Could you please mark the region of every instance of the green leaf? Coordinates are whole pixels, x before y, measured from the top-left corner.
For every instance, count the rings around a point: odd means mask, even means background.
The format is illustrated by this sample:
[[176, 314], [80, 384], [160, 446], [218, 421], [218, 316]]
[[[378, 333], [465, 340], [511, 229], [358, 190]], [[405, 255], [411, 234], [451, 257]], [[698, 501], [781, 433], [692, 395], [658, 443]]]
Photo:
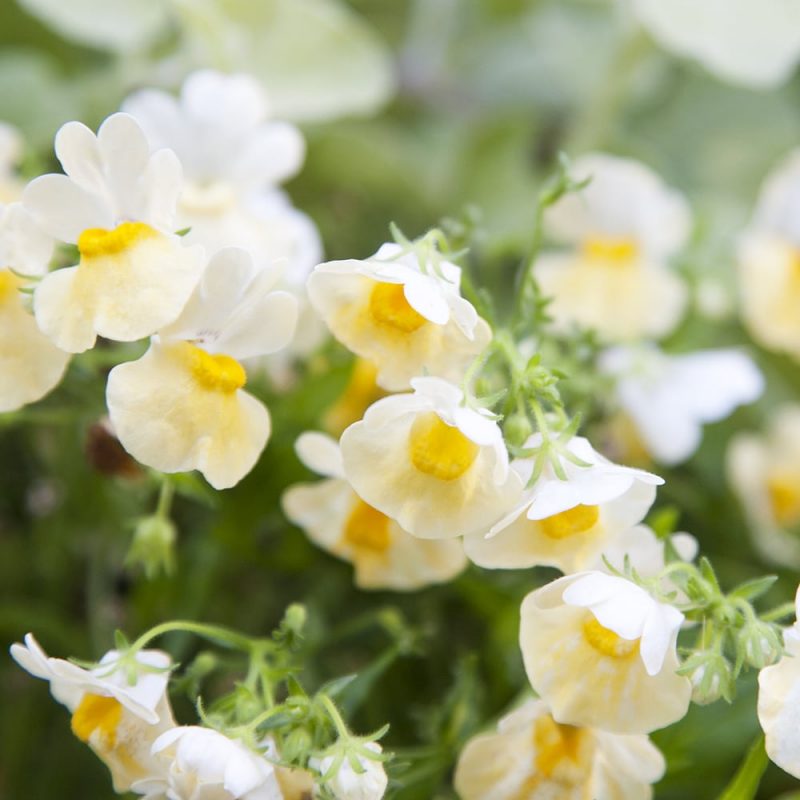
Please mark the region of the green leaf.
[[768, 764], [768, 758], [765, 750], [763, 734], [752, 745], [745, 759], [729, 784], [717, 800], [754, 800], [763, 774]]
[[766, 593], [777, 580], [777, 576], [773, 575], [769, 575], [752, 579], [744, 582], [735, 588], [730, 594], [735, 597], [751, 600], [759, 597]]

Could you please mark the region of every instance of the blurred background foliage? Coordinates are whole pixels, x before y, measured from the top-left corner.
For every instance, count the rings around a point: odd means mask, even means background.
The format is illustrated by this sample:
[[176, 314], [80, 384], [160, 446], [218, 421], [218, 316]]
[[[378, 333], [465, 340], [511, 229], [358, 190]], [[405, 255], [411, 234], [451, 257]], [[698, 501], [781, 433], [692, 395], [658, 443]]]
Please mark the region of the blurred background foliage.
[[[632, 33], [625, 7], [600, 0], [295, 0], [69, 0], [4, 0], [0, 5], [0, 117], [25, 132], [27, 176], [55, 167], [51, 138], [60, 123], [77, 118], [94, 128], [133, 88], [148, 85], [178, 86], [185, 72], [200, 65], [255, 73], [271, 91], [275, 114], [300, 122], [309, 142], [306, 167], [287, 188], [294, 202], [317, 222], [329, 258], [368, 256], [386, 237], [390, 220], [411, 236], [470, 208], [472, 261], [479, 282], [508, 295], [514, 269], [530, 237], [536, 192], [561, 149], [572, 155], [595, 148], [643, 160], [688, 195], [696, 215], [696, 233], [680, 267], [695, 286], [711, 279], [733, 296], [732, 249], [765, 172], [800, 141], [800, 80], [766, 93], [736, 88], [659, 49], [642, 33]], [[33, 629], [53, 654], [95, 658], [109, 648], [115, 627], [134, 635], [167, 618], [202, 619], [261, 634], [276, 625], [289, 602], [303, 601], [309, 608], [305, 680], [310, 688], [337, 674], [362, 672], [347, 701], [359, 731], [392, 722], [386, 745], [397, 752], [395, 796], [409, 800], [453, 797], [449, 772], [462, 742], [505, 711], [526, 684], [517, 642], [519, 600], [552, 574], [544, 570], [489, 572], [472, 567], [454, 583], [408, 595], [355, 591], [350, 567], [315, 549], [282, 515], [278, 500], [285, 485], [308, 477], [292, 451], [297, 434], [314, 427], [345, 386], [350, 366], [343, 353], [331, 346], [309, 362], [291, 394], [255, 387], [272, 411], [274, 435], [257, 468], [233, 490], [215, 494], [198, 479], [182, 480], [173, 513], [179, 532], [176, 573], [150, 581], [124, 564], [134, 522], [155, 508], [157, 484], [144, 473], [123, 477], [108, 474], [115, 461], [91, 436], [103, 408], [104, 350], [73, 365], [64, 384], [45, 402], [0, 419], [0, 628], [7, 643]], [[694, 533], [728, 585], [769, 570], [753, 552], [739, 507], [724, 478], [724, 452], [732, 431], [762, 425], [776, 403], [800, 395], [800, 370], [785, 357], [758, 352], [770, 389], [762, 401], [707, 429], [702, 448], [685, 466], [660, 472], [667, 480], [656, 507], [678, 509], [678, 528]], [[105, 767], [68, 732], [68, 719], [39, 684], [4, 659], [0, 665], [0, 796], [6, 798], [113, 797]], [[657, 798], [716, 797], [757, 733], [754, 680], [743, 682], [737, 704], [694, 708], [684, 721], [654, 736], [669, 759], [669, 773], [656, 790]], [[672, 350], [748, 342], [733, 315], [712, 321], [692, 315], [670, 342]], [[794, 786], [789, 776], [770, 766], [759, 797], [775, 797]], [[186, 664], [197, 654], [197, 643], [177, 636], [163, 643]], [[798, 576], [786, 573], [767, 600], [790, 598]], [[580, 373], [565, 385], [583, 398]]]

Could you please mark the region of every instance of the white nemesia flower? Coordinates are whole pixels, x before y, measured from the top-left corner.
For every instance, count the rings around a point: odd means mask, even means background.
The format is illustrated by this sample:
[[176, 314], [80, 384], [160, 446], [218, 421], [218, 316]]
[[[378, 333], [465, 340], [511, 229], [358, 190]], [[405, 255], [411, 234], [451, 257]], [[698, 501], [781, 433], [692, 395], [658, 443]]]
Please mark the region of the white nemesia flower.
[[626, 579], [597, 572], [584, 572], [559, 579], [529, 594], [522, 603], [520, 641], [526, 672], [535, 691], [548, 705], [555, 720], [562, 724], [596, 727], [612, 733], [646, 733], [677, 721], [687, 712], [691, 696], [691, 682], [677, 673], [676, 637], [684, 617], [676, 608], [656, 601], [643, 589]]
[[454, 784], [461, 800], [582, 800], [649, 800], [652, 796], [651, 785], [661, 779], [665, 770], [664, 757], [645, 735], [624, 735], [560, 724], [553, 719], [544, 702], [531, 699], [499, 721], [497, 731], [473, 737], [462, 750], [456, 767]]
[[312, 541], [334, 554], [354, 564], [356, 585], [364, 589], [414, 590], [427, 585], [448, 581], [463, 570], [467, 562], [461, 540], [426, 540], [412, 536], [393, 520], [367, 504], [354, 492], [345, 476], [338, 444], [331, 438], [321, 433], [305, 433], [297, 440], [296, 449], [300, 460], [309, 468], [325, 476], [326, 480], [311, 484], [301, 484], [290, 487], [283, 495], [282, 504], [289, 519], [306, 530]]
[[[773, 762], [796, 778], [800, 778], [800, 624], [796, 620], [793, 626], [784, 630], [784, 641], [786, 652], [778, 662], [761, 670], [758, 679], [759, 687], [757, 711], [760, 724], [765, 733], [766, 752]], [[796, 615], [800, 618], [800, 586], [796, 594]]]
[[72, 730], [79, 739], [89, 745], [111, 771], [115, 792], [127, 792], [134, 782], [159, 773], [160, 767], [149, 751], [157, 737], [175, 726], [167, 694], [171, 660], [168, 654], [157, 650], [141, 650], [135, 656], [139, 671], [134, 681], [130, 680], [130, 664], [121, 660], [121, 654], [115, 650], [107, 652], [93, 670], [86, 670], [66, 660], [47, 657], [32, 635], [27, 633], [24, 645], [16, 643], [11, 646], [11, 655], [20, 666], [34, 676], [49, 681], [52, 696], [72, 712]]
[[753, 402], [763, 393], [765, 379], [749, 355], [734, 349], [704, 350], [672, 356], [664, 354], [654, 343], [637, 347], [615, 347], [604, 352], [599, 359], [599, 369], [616, 377], [616, 395], [620, 405], [633, 422], [641, 441], [657, 461], [671, 465], [684, 461], [696, 451], [702, 439], [702, 424], [724, 420], [737, 406]]
[[147, 800], [258, 800], [283, 800], [283, 795], [274, 765], [265, 757], [251, 750], [240, 742], [233, 740], [214, 730], [197, 726], [179, 726], [164, 733], [153, 743], [152, 752], [162, 765], [163, 776], [139, 781], [133, 787], [134, 791], [145, 796]]
[[547, 310], [559, 328], [564, 329], [576, 324], [595, 330], [606, 339], [614, 341], [663, 336], [675, 328], [684, 310], [689, 295], [683, 282], [668, 266], [668, 261], [684, 244], [688, 236], [690, 219], [687, 204], [680, 194], [664, 185], [657, 175], [641, 163], [604, 154], [591, 154], [576, 159], [571, 172], [576, 179], [591, 178], [591, 182], [579, 192], [566, 195], [547, 213], [547, 229], [554, 238], [575, 248], [569, 253], [544, 253], [536, 262], [535, 273], [544, 296], [554, 298]]
[[[384, 796], [388, 783], [388, 779], [382, 762], [359, 755], [357, 757], [361, 772], [356, 771], [348, 757], [344, 758], [336, 774], [326, 785], [337, 800], [379, 800]], [[334, 756], [326, 756], [315, 765], [320, 774], [324, 776], [334, 762]], [[381, 746], [376, 742], [368, 742], [363, 746], [378, 754], [382, 752]]]
[[738, 275], [741, 310], [744, 321], [754, 339], [765, 347], [786, 352], [796, 359], [800, 359], [800, 316], [796, 313], [800, 299], [800, 150], [796, 150], [787, 157], [764, 181], [752, 219], [741, 240], [738, 255]]
[[362, 421], [353, 424], [343, 432], [340, 442], [345, 475], [358, 495], [367, 503], [398, 522], [401, 527], [415, 536], [434, 539], [452, 538], [487, 529], [518, 501], [522, 486], [519, 477], [508, 468], [508, 457], [500, 429], [492, 419], [463, 405], [463, 393], [454, 385], [439, 378], [412, 378], [413, 393], [390, 396], [375, 403], [368, 409]]
[[436, 264], [426, 263], [417, 251], [407, 252], [398, 244], [386, 243], [370, 259], [327, 262], [317, 266], [308, 281], [309, 298], [335, 337], [354, 353], [375, 363], [378, 370], [378, 383], [389, 391], [407, 390], [413, 377], [426, 374], [458, 382], [471, 362], [490, 343], [491, 331], [487, 323], [479, 317], [473, 306], [460, 295], [461, 269], [455, 265], [439, 258]]
[[78, 121], [65, 124], [56, 134], [55, 151], [67, 175], [44, 175], [31, 182], [23, 193], [23, 204], [47, 233], [62, 241], [77, 244], [80, 260], [78, 266], [57, 270], [43, 279], [36, 289], [34, 304], [38, 325], [59, 347], [70, 352], [81, 352], [93, 346], [97, 335], [120, 341], [133, 341], [150, 335], [177, 317], [199, 279], [202, 263], [200, 250], [186, 246], [173, 234], [175, 206], [181, 186], [181, 166], [175, 154], [165, 149], [152, 154], [139, 124], [127, 114], [114, 114], [106, 119], [96, 135]]
[[727, 457], [727, 469], [729, 480], [740, 500], [746, 516], [754, 545], [763, 557], [773, 563], [795, 569], [800, 568], [800, 539], [796, 536], [800, 526], [800, 405], [787, 405], [776, 410], [765, 436], [745, 432], [734, 437], [729, 446]]
[[[567, 480], [560, 479], [548, 462], [534, 485], [525, 491], [519, 504], [489, 530], [466, 536], [464, 544], [466, 553], [473, 562], [486, 568], [520, 568], [542, 565], [555, 566], [568, 573], [590, 568], [616, 539], [642, 520], [655, 499], [656, 488], [663, 480], [651, 473], [614, 464], [595, 451], [584, 437], [573, 437], [564, 447], [588, 466], [579, 466], [562, 456], [558, 458]], [[528, 484], [534, 468], [533, 459], [518, 459], [511, 464], [524, 486]], [[525, 448], [536, 448], [542, 445], [542, 435], [537, 433], [526, 442]]]
[[41, 231], [30, 216], [18, 202], [0, 208], [0, 372], [4, 378], [0, 386], [0, 413], [12, 411], [42, 398], [60, 382], [69, 360], [69, 355], [55, 346], [39, 329], [25, 302], [22, 290], [31, 284], [25, 277], [35, 277], [45, 273], [52, 253], [53, 240]]
[[800, 57], [800, 8], [791, 0], [647, 0], [632, 0], [632, 10], [639, 21], [663, 47], [679, 55], [696, 59], [707, 69], [719, 78], [728, 82], [757, 89], [775, 88], [789, 79]]
[[239, 360], [279, 350], [291, 340], [296, 323], [296, 301], [288, 292], [271, 291], [275, 276], [256, 270], [248, 252], [237, 248], [228, 248], [217, 253], [208, 264], [201, 281], [179, 318], [152, 340], [149, 350], [139, 360], [116, 366], [109, 375], [107, 389], [108, 413], [121, 444], [139, 461], [165, 473], [199, 469], [213, 487], [220, 489], [235, 485], [254, 466], [270, 435], [270, 418], [267, 409], [249, 393], [242, 391], [247, 375]]

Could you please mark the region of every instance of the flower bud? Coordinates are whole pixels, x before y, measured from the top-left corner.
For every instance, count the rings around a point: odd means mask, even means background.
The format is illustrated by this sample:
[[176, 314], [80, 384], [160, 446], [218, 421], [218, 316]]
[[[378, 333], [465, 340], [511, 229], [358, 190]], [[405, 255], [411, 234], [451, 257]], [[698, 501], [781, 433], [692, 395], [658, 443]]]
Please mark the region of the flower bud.
[[688, 675], [692, 684], [692, 701], [700, 705], [710, 704], [723, 697], [729, 703], [733, 696], [734, 687], [729, 662], [717, 650], [696, 652], [683, 666], [689, 668]]
[[515, 413], [506, 418], [503, 427], [503, 431], [504, 437], [509, 444], [516, 447], [521, 447], [532, 433], [532, 427], [527, 415], [520, 413]]
[[312, 736], [306, 728], [301, 727], [292, 731], [285, 737], [283, 742], [282, 753], [284, 760], [291, 762], [296, 762], [302, 759], [303, 756], [308, 754], [312, 748]]
[[126, 563], [130, 566], [141, 565], [148, 579], [156, 577], [159, 573], [170, 574], [174, 568], [174, 545], [176, 538], [176, 530], [171, 520], [161, 516], [156, 515], [140, 519], [136, 527], [132, 543], [126, 558]]
[[740, 649], [740, 655], [749, 666], [760, 669], [773, 663], [779, 659], [783, 651], [782, 643], [774, 626], [756, 619], [747, 622], [737, 635], [737, 645]]

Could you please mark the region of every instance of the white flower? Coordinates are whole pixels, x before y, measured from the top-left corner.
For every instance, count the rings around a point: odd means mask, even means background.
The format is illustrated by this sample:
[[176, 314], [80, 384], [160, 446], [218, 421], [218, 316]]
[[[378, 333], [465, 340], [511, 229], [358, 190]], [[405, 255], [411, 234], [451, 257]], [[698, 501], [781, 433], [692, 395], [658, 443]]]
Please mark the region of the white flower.
[[689, 212], [683, 196], [664, 185], [658, 176], [642, 163], [601, 154], [591, 154], [575, 160], [572, 173], [576, 179], [591, 177], [591, 182], [579, 192], [566, 195], [547, 213], [546, 222], [550, 235], [575, 249], [567, 253], [546, 253], [537, 260], [535, 270], [543, 295], [554, 299], [547, 309], [558, 327], [565, 329], [576, 323], [595, 330], [608, 340], [624, 340], [662, 336], [670, 332], [679, 321], [687, 301], [687, 291], [681, 280], [669, 269], [668, 260], [686, 243], [689, 227]]
[[616, 395], [620, 405], [633, 421], [640, 439], [656, 460], [671, 465], [685, 460], [693, 454], [701, 442], [703, 424], [724, 419], [738, 406], [756, 401], [763, 392], [764, 382], [762, 374], [749, 356], [734, 349], [706, 350], [672, 356], [665, 355], [652, 343], [637, 348], [617, 347], [602, 353], [599, 363], [600, 369], [616, 378]]
[[[533, 486], [524, 492], [521, 502], [507, 515], [489, 530], [467, 536], [464, 543], [467, 556], [478, 565], [490, 568], [520, 568], [542, 565], [555, 566], [568, 573], [592, 567], [617, 538], [642, 520], [655, 499], [655, 486], [664, 481], [647, 472], [613, 464], [595, 451], [587, 440], [581, 437], [573, 437], [565, 446], [566, 450], [587, 466], [580, 466], [558, 455], [566, 480], [559, 478], [549, 462]], [[533, 459], [519, 459], [511, 465], [525, 486], [533, 472]], [[527, 449], [542, 445], [542, 434], [534, 434], [526, 444]]]
[[132, 681], [130, 672], [131, 664], [123, 659], [117, 650], [107, 652], [93, 670], [86, 670], [66, 660], [47, 657], [32, 635], [25, 636], [25, 645], [15, 644], [11, 646], [11, 655], [20, 666], [36, 677], [49, 681], [52, 696], [72, 712], [72, 730], [78, 738], [87, 743], [109, 768], [116, 792], [127, 792], [134, 782], [159, 773], [159, 766], [150, 753], [151, 746], [158, 736], [175, 726], [167, 694], [171, 658], [163, 651], [145, 650], [137, 652], [135, 659], [138, 671]]
[[23, 203], [46, 232], [65, 242], [78, 244], [80, 265], [52, 272], [37, 287], [34, 303], [38, 325], [61, 349], [78, 353], [92, 347], [98, 334], [119, 341], [133, 341], [150, 335], [177, 317], [197, 282], [202, 267], [198, 249], [185, 247], [173, 233], [175, 205], [181, 185], [181, 167], [174, 153], [165, 149], [152, 154], [140, 126], [127, 114], [115, 114], [106, 119], [96, 135], [78, 121], [65, 124], [56, 135], [55, 150], [67, 175], [46, 175], [33, 180], [23, 192]]
[[[388, 783], [388, 779], [382, 762], [363, 755], [352, 756], [358, 763], [359, 767], [358, 772], [348, 756], [343, 759], [334, 777], [326, 783], [327, 788], [332, 792], [336, 800], [379, 800], [384, 796]], [[316, 766], [321, 775], [325, 775], [335, 760], [335, 756], [326, 756], [320, 760]], [[381, 746], [375, 742], [368, 742], [363, 746], [377, 754], [381, 754]]]
[[632, 0], [633, 11], [641, 23], [663, 47], [680, 55], [696, 59], [707, 69], [718, 77], [731, 83], [758, 89], [777, 87], [790, 77], [800, 57], [800, 8], [791, 0], [657, 0]]
[[378, 370], [378, 383], [389, 391], [401, 391], [407, 389], [413, 376], [428, 374], [458, 382], [471, 362], [489, 343], [491, 332], [472, 305], [459, 294], [461, 269], [434, 253], [422, 254], [420, 246], [411, 252], [404, 252], [400, 245], [387, 243], [366, 261], [352, 260], [328, 262], [317, 266], [307, 282], [311, 303], [321, 315], [335, 337], [356, 354], [375, 363]]
[[391, 396], [378, 401], [368, 409], [363, 419], [344, 430], [340, 442], [345, 475], [358, 495], [367, 503], [398, 522], [403, 529], [420, 538], [452, 538], [487, 529], [517, 502], [521, 488], [519, 477], [508, 469], [508, 457], [500, 429], [492, 419], [462, 405], [463, 394], [456, 386], [438, 378], [415, 378], [411, 381], [414, 393]]
[[355, 493], [345, 477], [338, 444], [330, 437], [317, 433], [305, 433], [297, 440], [296, 449], [301, 461], [308, 467], [325, 476], [326, 480], [311, 484], [301, 484], [288, 488], [283, 497], [283, 506], [289, 519], [306, 530], [313, 542], [355, 565], [355, 584], [364, 589], [414, 590], [424, 586], [449, 580], [462, 571], [467, 562], [460, 540], [425, 540], [412, 536], [393, 520], [367, 504]]
[[686, 715], [691, 697], [691, 682], [677, 674], [676, 638], [684, 616], [676, 608], [656, 601], [644, 590], [626, 579], [597, 572], [587, 572], [561, 578], [529, 594], [522, 603], [520, 642], [527, 675], [535, 691], [548, 705], [555, 720], [563, 724], [595, 727], [614, 733], [644, 733], [671, 724]]
[[746, 433], [739, 434], [731, 442], [727, 456], [727, 468], [729, 479], [742, 504], [754, 544], [763, 557], [779, 566], [800, 569], [800, 539], [796, 536], [800, 525], [800, 406], [791, 405], [779, 408], [775, 413], [765, 436]]
[[583, 800], [649, 800], [652, 796], [651, 785], [661, 779], [665, 769], [664, 758], [645, 735], [620, 735], [592, 729], [559, 724], [555, 721], [542, 701], [529, 700], [499, 721], [497, 731], [472, 738], [461, 752], [455, 772], [454, 784], [461, 800]]
[[[764, 668], [760, 671], [758, 680], [759, 686], [757, 711], [760, 724], [765, 733], [766, 751], [772, 761], [796, 778], [800, 778], [800, 624], [796, 621], [793, 626], [784, 630], [785, 655], [775, 664]], [[800, 615], [800, 587], [796, 599], [797, 615]]]
[[[665, 551], [666, 541], [658, 537], [653, 530], [646, 525], [636, 525], [621, 533], [605, 546], [601, 555], [593, 564], [589, 565], [589, 569], [608, 572], [610, 566], [621, 573], [624, 569], [626, 558], [637, 574], [644, 578], [656, 577], [662, 572], [666, 565]], [[696, 557], [698, 550], [697, 540], [690, 534], [683, 532], [677, 532], [669, 536], [669, 541], [681, 560], [689, 562]]]
[[249, 393], [242, 391], [247, 375], [239, 360], [279, 350], [290, 341], [296, 322], [296, 301], [287, 292], [271, 292], [274, 275], [256, 271], [248, 252], [228, 247], [212, 258], [195, 293], [191, 297], [179, 319], [153, 339], [148, 352], [139, 360], [116, 366], [110, 373], [107, 388], [107, 401], [112, 424], [121, 443], [137, 460], [165, 473], [199, 469], [215, 488], [227, 488], [238, 482], [254, 466], [271, 432], [268, 410]]
[[787, 352], [796, 359], [800, 359], [800, 317], [797, 313], [800, 295], [800, 150], [794, 152], [765, 179], [752, 220], [741, 241], [738, 257], [739, 265], [738, 273], [741, 309], [744, 321], [754, 339], [766, 347]]
[[163, 733], [153, 744], [152, 751], [163, 767], [163, 777], [140, 781], [132, 789], [150, 800], [161, 798], [167, 800], [283, 800], [283, 795], [274, 765], [263, 756], [249, 749], [242, 743], [231, 739], [214, 730], [197, 726], [180, 726]]
[[0, 413], [15, 410], [26, 404], [39, 400], [60, 382], [69, 360], [69, 355], [55, 346], [39, 329], [24, 300], [24, 295], [20, 290], [27, 288], [30, 282], [23, 276], [34, 277], [45, 273], [53, 248], [53, 241], [38, 228], [30, 216], [18, 202], [0, 207], [0, 273], [0, 374], [4, 375], [0, 387]]

